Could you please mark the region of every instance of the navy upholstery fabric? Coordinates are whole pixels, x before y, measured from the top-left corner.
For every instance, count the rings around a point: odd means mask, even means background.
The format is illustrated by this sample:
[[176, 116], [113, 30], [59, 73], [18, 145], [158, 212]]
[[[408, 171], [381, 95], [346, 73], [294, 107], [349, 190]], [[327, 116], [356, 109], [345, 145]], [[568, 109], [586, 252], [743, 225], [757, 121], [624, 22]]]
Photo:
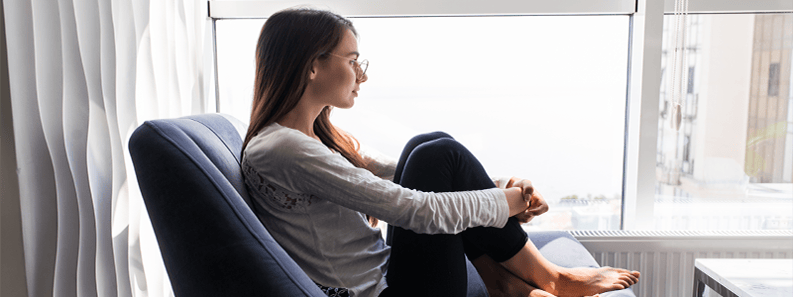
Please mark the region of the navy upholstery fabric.
[[242, 140], [234, 126], [221, 115], [211, 114], [176, 119], [147, 121], [131, 135], [129, 146], [139, 185], [154, 228], [172, 286], [176, 296], [324, 296], [317, 287], [275, 241], [250, 210], [243, 197], [248, 197], [242, 179], [239, 163]]
[[486, 286], [473, 265], [470, 261], [466, 258], [468, 280], [468, 284], [467, 295], [471, 297], [486, 297], [490, 294], [488, 294]]
[[[570, 268], [575, 267], [600, 267], [596, 261], [580, 242], [567, 232], [561, 231], [541, 231], [537, 232], [529, 232], [528, 234], [530, 239], [540, 251], [546, 259], [557, 265]], [[604, 293], [600, 296], [607, 297], [636, 297], [631, 288]]]
[[[274, 240], [249, 207], [249, 198], [240, 169], [240, 156], [242, 140], [236, 127], [224, 116], [217, 114], [206, 114], [174, 119], [146, 121], [134, 132], [129, 141], [129, 147], [139, 186], [156, 235], [175, 296], [324, 296], [321, 291]], [[598, 266], [590, 254], [567, 232], [537, 232], [528, 234], [543, 254], [553, 262], [563, 266]], [[467, 262], [469, 296], [487, 296], [486, 288], [472, 264]], [[604, 295], [609, 296], [635, 296], [628, 290], [629, 295]]]

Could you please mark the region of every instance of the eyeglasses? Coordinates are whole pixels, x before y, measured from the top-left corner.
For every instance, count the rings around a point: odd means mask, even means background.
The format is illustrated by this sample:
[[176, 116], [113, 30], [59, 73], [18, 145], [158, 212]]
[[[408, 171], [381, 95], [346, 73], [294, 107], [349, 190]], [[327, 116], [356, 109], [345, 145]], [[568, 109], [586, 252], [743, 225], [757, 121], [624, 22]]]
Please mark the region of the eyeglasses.
[[[362, 81], [368, 68], [369, 61], [365, 59], [359, 62], [356, 60], [350, 60], [355, 64], [356, 76], [356, 81]], [[349, 59], [349, 58], [328, 52], [327, 54], [333, 56], [345, 59]]]

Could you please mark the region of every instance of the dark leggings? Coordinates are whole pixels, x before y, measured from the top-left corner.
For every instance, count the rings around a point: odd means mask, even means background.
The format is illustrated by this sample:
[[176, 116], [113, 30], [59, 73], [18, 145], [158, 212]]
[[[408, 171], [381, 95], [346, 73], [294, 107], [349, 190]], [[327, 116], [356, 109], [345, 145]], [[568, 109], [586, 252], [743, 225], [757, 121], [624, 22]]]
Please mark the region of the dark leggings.
[[[527, 242], [528, 238], [516, 218], [510, 218], [504, 228], [482, 227], [470, 228], [458, 234], [418, 234], [413, 231], [389, 225], [389, 243], [392, 247], [387, 276], [388, 289], [380, 296], [466, 296], [467, 284], [466, 254], [471, 261], [486, 254], [498, 262], [506, 261], [518, 252]], [[397, 166], [394, 182], [411, 189], [436, 192], [449, 192], [495, 188], [494, 184], [480, 163], [467, 149], [447, 134], [440, 132], [418, 135], [410, 140], [403, 151]]]

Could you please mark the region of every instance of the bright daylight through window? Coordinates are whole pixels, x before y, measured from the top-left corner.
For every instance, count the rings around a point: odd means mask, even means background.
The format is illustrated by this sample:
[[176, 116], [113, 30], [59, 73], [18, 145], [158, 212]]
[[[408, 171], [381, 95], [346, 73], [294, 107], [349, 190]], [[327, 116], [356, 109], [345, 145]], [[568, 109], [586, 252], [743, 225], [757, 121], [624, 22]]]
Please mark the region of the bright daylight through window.
[[[550, 211], [524, 227], [545, 229], [613, 230], [620, 229], [626, 130], [626, 110], [630, 16], [624, 15], [568, 16], [354, 18], [362, 59], [370, 60], [369, 80], [362, 85], [354, 109], [334, 111], [333, 122], [358, 138], [361, 143], [396, 158], [405, 142], [417, 133], [441, 130], [451, 134], [477, 154], [492, 176], [516, 176], [531, 179], [549, 203]], [[636, 199], [654, 199], [654, 228], [670, 230], [768, 230], [793, 228], [793, 105], [791, 62], [793, 55], [793, 13], [765, 14], [691, 14], [686, 25], [686, 64], [675, 72], [687, 79], [678, 98], [669, 95], [673, 72], [670, 45], [672, 15], [665, 16], [660, 96], [654, 197], [640, 197]], [[255, 43], [264, 20], [241, 20], [221, 19], [216, 21], [219, 98], [219, 111], [247, 121], [252, 94]], [[679, 129], [672, 123], [680, 115]]]
[[[531, 179], [550, 204], [550, 211], [529, 224], [546, 229], [619, 229], [623, 162], [629, 16], [545, 16], [538, 17], [357, 18], [352, 19], [359, 33], [361, 58], [369, 59], [368, 81], [362, 85], [355, 107], [349, 110], [334, 110], [333, 122], [357, 137], [361, 143], [396, 158], [407, 140], [418, 133], [441, 130], [449, 133], [468, 147], [479, 157], [491, 176], [516, 176]], [[253, 51], [262, 20], [219, 20], [217, 24], [220, 97], [220, 110], [245, 120], [249, 117], [253, 72]]]

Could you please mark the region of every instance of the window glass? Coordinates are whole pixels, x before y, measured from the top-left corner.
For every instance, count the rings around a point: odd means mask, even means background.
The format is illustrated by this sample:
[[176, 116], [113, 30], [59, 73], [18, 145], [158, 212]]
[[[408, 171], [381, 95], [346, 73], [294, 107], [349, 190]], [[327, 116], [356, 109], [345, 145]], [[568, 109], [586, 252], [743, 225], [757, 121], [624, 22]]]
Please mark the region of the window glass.
[[[660, 229], [793, 229], [793, 100], [791, 70], [791, 59], [793, 55], [793, 13], [779, 14], [717, 14], [689, 15], [684, 26], [676, 25], [674, 15], [665, 16], [663, 61], [664, 73], [659, 110], [656, 197], [654, 210], [656, 227]], [[681, 63], [674, 63], [675, 26], [686, 30], [685, 60]], [[685, 86], [686, 92], [678, 97], [673, 89], [682, 90], [679, 86]], [[686, 77], [681, 77], [680, 68], [687, 68]]]
[[[440, 130], [448, 132], [465, 145], [480, 159], [491, 176], [515, 176], [531, 179], [550, 205], [550, 211], [527, 225], [526, 229], [619, 229], [620, 219], [624, 147], [629, 24], [629, 16], [534, 16], [526, 17], [353, 18], [358, 34], [361, 59], [369, 59], [368, 81], [362, 85], [354, 107], [349, 110], [335, 110], [332, 117], [335, 124], [353, 134], [363, 144], [397, 158], [405, 142], [416, 134]], [[220, 96], [220, 110], [248, 120], [251, 101], [255, 42], [264, 20], [217, 20], [217, 30]]]

